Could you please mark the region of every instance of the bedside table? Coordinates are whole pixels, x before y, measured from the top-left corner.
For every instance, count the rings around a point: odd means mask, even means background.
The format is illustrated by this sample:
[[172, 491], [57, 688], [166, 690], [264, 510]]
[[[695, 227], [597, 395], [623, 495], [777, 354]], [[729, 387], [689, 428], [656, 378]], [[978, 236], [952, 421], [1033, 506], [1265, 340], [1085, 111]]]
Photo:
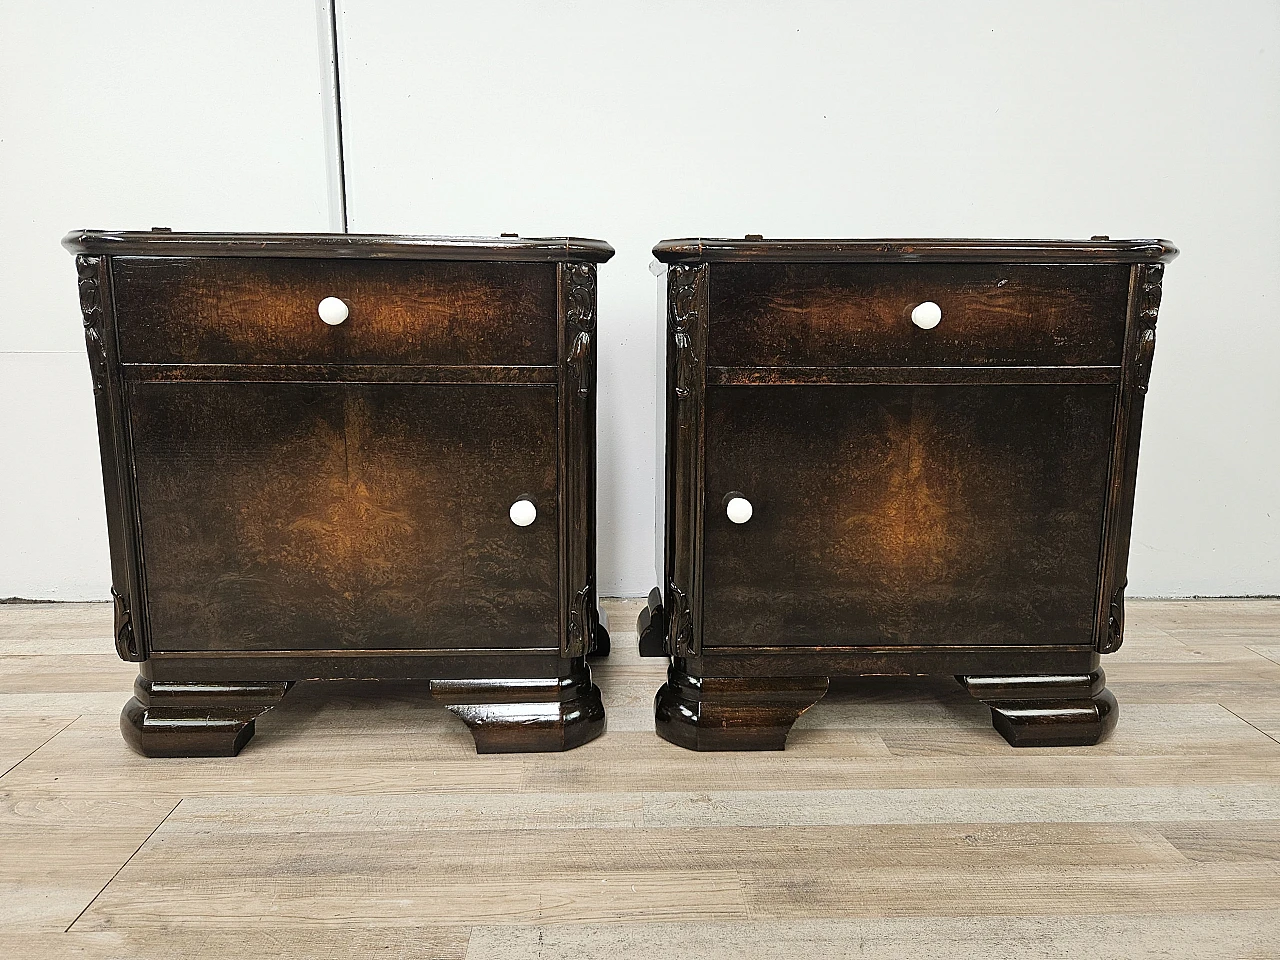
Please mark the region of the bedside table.
[[1093, 744], [1115, 724], [1117, 712], [1098, 659], [1121, 645], [1125, 580], [1143, 404], [1150, 373], [1164, 266], [1178, 251], [1165, 241], [781, 240], [676, 240], [659, 243], [654, 254], [668, 265], [664, 575], [639, 621], [642, 654], [671, 657], [669, 677], [656, 699], [657, 730], [666, 740], [694, 749], [782, 749], [793, 721], [825, 694], [830, 676], [952, 674], [992, 711], [994, 726], [1014, 746]]
[[120, 722], [126, 741], [145, 756], [234, 756], [253, 734], [255, 720], [300, 679], [419, 678], [470, 727], [479, 752], [567, 750], [603, 733], [605, 715], [585, 658], [608, 647], [595, 610], [595, 381], [596, 267], [614, 251], [594, 240], [188, 233], [144, 233], [77, 232], [63, 240], [76, 261], [101, 444], [119, 655], [139, 664], [140, 676]]

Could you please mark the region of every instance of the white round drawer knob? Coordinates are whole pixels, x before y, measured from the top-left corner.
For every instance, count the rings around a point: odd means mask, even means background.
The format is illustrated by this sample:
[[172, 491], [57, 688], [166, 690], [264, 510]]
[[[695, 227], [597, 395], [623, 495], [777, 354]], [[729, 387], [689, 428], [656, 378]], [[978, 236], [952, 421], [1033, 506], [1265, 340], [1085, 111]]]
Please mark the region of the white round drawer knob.
[[922, 329], [932, 329], [938, 325], [942, 316], [942, 311], [938, 304], [931, 301], [927, 301], [918, 305], [912, 310], [911, 317], [913, 324]]
[[349, 317], [349, 308], [344, 301], [336, 297], [325, 297], [318, 305], [318, 315], [323, 322], [329, 325], [337, 325], [342, 323]]
[[510, 507], [509, 514], [511, 521], [519, 527], [527, 527], [535, 521], [537, 513], [535, 505], [527, 499], [522, 499], [514, 502]]
[[744, 497], [731, 497], [726, 506], [726, 514], [731, 521], [736, 524], [746, 523], [752, 517], [753, 509], [751, 502]]

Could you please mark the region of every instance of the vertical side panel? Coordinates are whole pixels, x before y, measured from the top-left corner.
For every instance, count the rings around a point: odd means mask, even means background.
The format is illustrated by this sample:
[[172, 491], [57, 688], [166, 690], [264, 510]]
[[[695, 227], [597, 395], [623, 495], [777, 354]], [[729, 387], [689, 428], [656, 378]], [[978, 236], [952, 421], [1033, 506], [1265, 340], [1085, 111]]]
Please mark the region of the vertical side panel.
[[593, 630], [597, 607], [595, 579], [596, 549], [596, 269], [593, 264], [565, 262], [557, 265], [558, 290], [559, 390], [559, 460], [561, 472], [560, 551], [561, 653], [565, 658], [584, 657]]
[[141, 615], [135, 620], [134, 613], [142, 610], [140, 548], [137, 533], [135, 497], [124, 406], [123, 385], [119, 372], [108, 258], [83, 256], [76, 258], [80, 302], [92, 380], [98, 428], [110, 556], [114, 610], [114, 640], [119, 657], [129, 662], [147, 659], [147, 647]]
[[667, 653], [675, 657], [694, 657], [701, 652], [701, 560], [705, 432], [704, 404], [707, 320], [709, 299], [709, 269], [706, 264], [692, 265], [672, 265], [668, 272], [667, 415], [668, 452], [666, 474], [665, 614], [667, 618]]
[[1145, 398], [1149, 382], [1155, 345], [1155, 331], [1160, 303], [1164, 263], [1138, 265], [1133, 267], [1120, 395], [1116, 416], [1103, 546], [1095, 639], [1099, 653], [1113, 653], [1123, 643], [1124, 599], [1136, 484], [1140, 438]]
[[[653, 496], [655, 509], [654, 568], [654, 584], [662, 593], [668, 578], [666, 565], [668, 533], [666, 524], [668, 487], [667, 482], [668, 445], [667, 412], [670, 401], [665, 375], [656, 396], [654, 426], [654, 445], [655, 465]], [[658, 279], [655, 321], [653, 330], [655, 355], [659, 359], [660, 369], [665, 371], [664, 359], [667, 352], [668, 325], [667, 320], [668, 294], [667, 266], [654, 260], [650, 269]], [[665, 630], [665, 623], [660, 627]]]

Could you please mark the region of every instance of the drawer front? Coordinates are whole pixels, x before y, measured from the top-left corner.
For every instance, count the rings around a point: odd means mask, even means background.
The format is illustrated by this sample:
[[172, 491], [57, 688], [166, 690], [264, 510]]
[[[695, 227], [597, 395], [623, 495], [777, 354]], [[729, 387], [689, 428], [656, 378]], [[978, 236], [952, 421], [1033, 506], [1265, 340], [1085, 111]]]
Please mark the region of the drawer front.
[[[1130, 273], [1127, 265], [1023, 265], [896, 263], [890, 264], [730, 263], [711, 265], [708, 363], [729, 367], [928, 366], [981, 365], [1004, 366], [1114, 365], [1121, 363]], [[912, 323], [912, 310], [926, 301], [939, 305], [942, 319], [929, 330]]]
[[[1116, 387], [1105, 385], [949, 386], [718, 387], [708, 389], [703, 567], [703, 648], [746, 646], [825, 646], [1091, 644]], [[729, 506], [732, 493], [752, 504], [744, 523], [742, 503]]]
[[[144, 382], [129, 385], [151, 643], [159, 651], [559, 648], [556, 429], [555, 386]], [[528, 526], [515, 526], [509, 511], [518, 500], [531, 500], [537, 515]]]
[[[373, 260], [258, 258], [115, 258], [111, 265], [121, 362], [129, 363], [301, 364], [328, 363], [430, 365], [552, 365], [556, 363], [556, 264]], [[321, 300], [337, 297], [349, 308], [346, 319], [332, 326], [317, 313]]]

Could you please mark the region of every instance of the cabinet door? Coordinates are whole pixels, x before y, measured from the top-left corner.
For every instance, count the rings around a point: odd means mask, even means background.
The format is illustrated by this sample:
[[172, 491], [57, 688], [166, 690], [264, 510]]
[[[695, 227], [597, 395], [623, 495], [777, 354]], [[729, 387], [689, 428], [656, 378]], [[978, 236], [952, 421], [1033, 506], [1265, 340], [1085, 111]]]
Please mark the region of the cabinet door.
[[[152, 647], [157, 651], [558, 647], [556, 405], [555, 386], [203, 382], [131, 384], [132, 429]], [[516, 526], [508, 515], [514, 500], [532, 500], [538, 513], [532, 525]]]
[[[1090, 644], [1092, 637], [1116, 388], [1111, 385], [848, 385], [842, 386], [710, 387], [707, 393], [703, 646]], [[734, 524], [725, 511], [730, 494], [743, 495], [753, 506], [749, 521]]]

